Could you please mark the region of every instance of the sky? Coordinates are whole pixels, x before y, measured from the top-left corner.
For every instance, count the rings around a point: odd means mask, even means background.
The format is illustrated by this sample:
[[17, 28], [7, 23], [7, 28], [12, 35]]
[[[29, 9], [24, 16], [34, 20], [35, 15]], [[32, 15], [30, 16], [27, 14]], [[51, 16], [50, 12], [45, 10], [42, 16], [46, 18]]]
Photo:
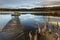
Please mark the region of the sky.
[[60, 0], [0, 0], [0, 8], [28, 8], [41, 7], [51, 7], [56, 6], [60, 6]]

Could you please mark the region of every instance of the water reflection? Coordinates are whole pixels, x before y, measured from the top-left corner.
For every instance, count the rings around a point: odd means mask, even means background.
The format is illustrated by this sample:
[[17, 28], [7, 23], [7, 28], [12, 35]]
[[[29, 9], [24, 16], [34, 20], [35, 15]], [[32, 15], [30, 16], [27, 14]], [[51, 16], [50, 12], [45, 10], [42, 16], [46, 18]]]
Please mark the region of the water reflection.
[[[52, 40], [55, 40], [59, 38], [58, 34], [59, 36], [60, 34], [59, 35], [60, 29], [60, 27], [59, 29], [60, 25], [60, 17], [48, 16], [43, 16], [39, 15], [41, 16], [29, 14], [21, 14], [21, 16], [17, 17], [19, 16], [12, 16], [14, 17], [10, 16], [10, 14], [8, 15], [0, 15], [1, 16], [0, 19], [0, 26], [2, 29], [2, 32], [0, 34], [2, 34], [4, 38], [5, 35], [5, 39], [7, 37], [9, 38], [7, 39], [6, 40], [10, 39], [11, 40], [18, 40], [16, 39], [21, 40], [48, 40], [46, 39], [51, 40], [51, 36], [52, 38]], [[54, 36], [54, 35], [56, 35], [55, 39]], [[10, 38], [14, 38], [12, 39]], [[4, 25], [3, 26], [3, 24], [4, 24]], [[2, 27], [3, 27], [4, 28], [2, 28]], [[17, 35], [18, 35], [18, 36], [17, 37]], [[21, 35], [22, 35], [22, 36], [21, 37]], [[23, 37], [23, 38], [22, 39], [22, 37]], [[57, 38], [56, 39], [56, 37], [57, 37]], [[4, 39], [3, 38], [3, 40], [4, 40]]]
[[7, 23], [11, 20], [11, 16], [9, 15], [0, 15], [0, 31], [2, 31], [2, 30]]
[[3, 40], [13, 40], [18, 36], [23, 33], [24, 33], [23, 30], [23, 28], [21, 24], [20, 25], [20, 20], [18, 16], [14, 16], [4, 27], [0, 33], [0, 37], [2, 37], [0, 39]]

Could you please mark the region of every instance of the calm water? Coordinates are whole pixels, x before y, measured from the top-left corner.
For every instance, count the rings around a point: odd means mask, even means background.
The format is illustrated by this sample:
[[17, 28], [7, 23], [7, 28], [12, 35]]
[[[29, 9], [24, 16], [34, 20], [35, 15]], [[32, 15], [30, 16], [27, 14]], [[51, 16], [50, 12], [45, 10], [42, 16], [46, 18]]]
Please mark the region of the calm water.
[[[25, 25], [25, 28], [29, 28], [30, 25], [34, 25], [36, 23], [40, 24], [40, 27], [42, 23], [44, 22], [48, 22], [52, 21], [50, 22], [55, 23], [59, 22], [60, 24], [60, 17], [48, 16], [35, 15], [29, 14], [30, 13], [26, 14], [21, 14], [21, 16], [19, 16], [20, 21], [20, 25], [21, 23], [24, 27]], [[1, 15], [0, 13], [0, 32], [2, 30], [9, 21], [13, 19], [13, 16], [12, 18], [11, 14], [6, 15], [8, 14], [4, 15]]]
[[[19, 24], [22, 25], [24, 27], [24, 31], [28, 32], [27, 31], [31, 31], [31, 30], [34, 30], [32, 31], [33, 33], [37, 31], [34, 31], [36, 27], [35, 26], [36, 26], [36, 24], [39, 24], [40, 28], [42, 28], [44, 22], [46, 22], [46, 23], [57, 24], [58, 23], [59, 26], [60, 26], [60, 17], [54, 17], [54, 16], [41, 16], [41, 15], [33, 15], [33, 14], [27, 13], [27, 14], [21, 14], [19, 17], [11, 16], [11, 14], [0, 14], [0, 31], [2, 31], [4, 27], [5, 28], [8, 23], [15, 18], [18, 18], [19, 20]], [[11, 34], [11, 32], [10, 32], [10, 34], [9, 34], [9, 31], [8, 30], [10, 30], [11, 31], [11, 29], [6, 30], [6, 33], [4, 33], [5, 31], [2, 33], [2, 35], [5, 35], [5, 37], [8, 35], [9, 38], [9, 35], [13, 35], [14, 36], [15, 32], [12, 32], [13, 34]], [[50, 28], [51, 27], [52, 28], [52, 26], [50, 24], [48, 28]], [[12, 27], [12, 30], [16, 30]], [[1, 33], [0, 33], [0, 36], [1, 36]], [[26, 33], [26, 35], [29, 33]], [[20, 32], [20, 31], [17, 31]], [[55, 30], [55, 31], [57, 31]], [[12, 24], [11, 24], [12, 25]], [[14, 25], [14, 24], [13, 24]], [[17, 27], [17, 26], [16, 26]], [[17, 30], [17, 29], [16, 29]], [[12, 37], [12, 36], [11, 36]], [[27, 36], [26, 36], [27, 37]], [[3, 37], [2, 37], [3, 38]], [[20, 38], [20, 37], [19, 38]], [[19, 39], [18, 40], [19, 40]]]

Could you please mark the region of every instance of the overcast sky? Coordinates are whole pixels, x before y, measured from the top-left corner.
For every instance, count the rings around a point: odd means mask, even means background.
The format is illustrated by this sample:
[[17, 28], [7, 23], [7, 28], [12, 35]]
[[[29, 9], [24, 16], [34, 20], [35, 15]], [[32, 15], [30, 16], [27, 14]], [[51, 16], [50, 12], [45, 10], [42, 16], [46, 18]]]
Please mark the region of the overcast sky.
[[51, 6], [49, 7], [54, 6], [60, 6], [60, 0], [0, 0], [0, 8], [31, 8], [36, 7], [40, 7]]

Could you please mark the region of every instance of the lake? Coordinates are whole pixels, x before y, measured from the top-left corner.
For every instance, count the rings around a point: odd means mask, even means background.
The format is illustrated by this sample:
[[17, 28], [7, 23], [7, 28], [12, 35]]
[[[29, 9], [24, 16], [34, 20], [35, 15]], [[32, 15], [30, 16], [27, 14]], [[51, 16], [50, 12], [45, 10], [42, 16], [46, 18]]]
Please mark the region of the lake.
[[[42, 28], [43, 24], [44, 23], [50, 23], [50, 24], [55, 25], [56, 24], [57, 26], [57, 22], [60, 27], [60, 17], [50, 16], [48, 16], [36, 15], [30, 13], [24, 14], [22, 14], [16, 18], [15, 16], [11, 16], [12, 13], [8, 14], [0, 14], [0, 31], [1, 33], [6, 26], [6, 24], [7, 26], [9, 22], [15, 18], [19, 20], [19, 23], [17, 23], [23, 26], [24, 33], [25, 32], [34, 30], [32, 31], [35, 32], [33, 31], [38, 27], [33, 27], [36, 26], [37, 23], [42, 30], [43, 26]], [[49, 27], [53, 28], [52, 27], [51, 25], [47, 28], [51, 28]], [[2, 32], [1, 34], [3, 35]], [[18, 27], [17, 25], [16, 27]], [[12, 24], [13, 24], [13, 23], [12, 22]], [[18, 30], [18, 32], [19, 32], [19, 31]], [[49, 24], [48, 24], [48, 25], [49, 25]]]

